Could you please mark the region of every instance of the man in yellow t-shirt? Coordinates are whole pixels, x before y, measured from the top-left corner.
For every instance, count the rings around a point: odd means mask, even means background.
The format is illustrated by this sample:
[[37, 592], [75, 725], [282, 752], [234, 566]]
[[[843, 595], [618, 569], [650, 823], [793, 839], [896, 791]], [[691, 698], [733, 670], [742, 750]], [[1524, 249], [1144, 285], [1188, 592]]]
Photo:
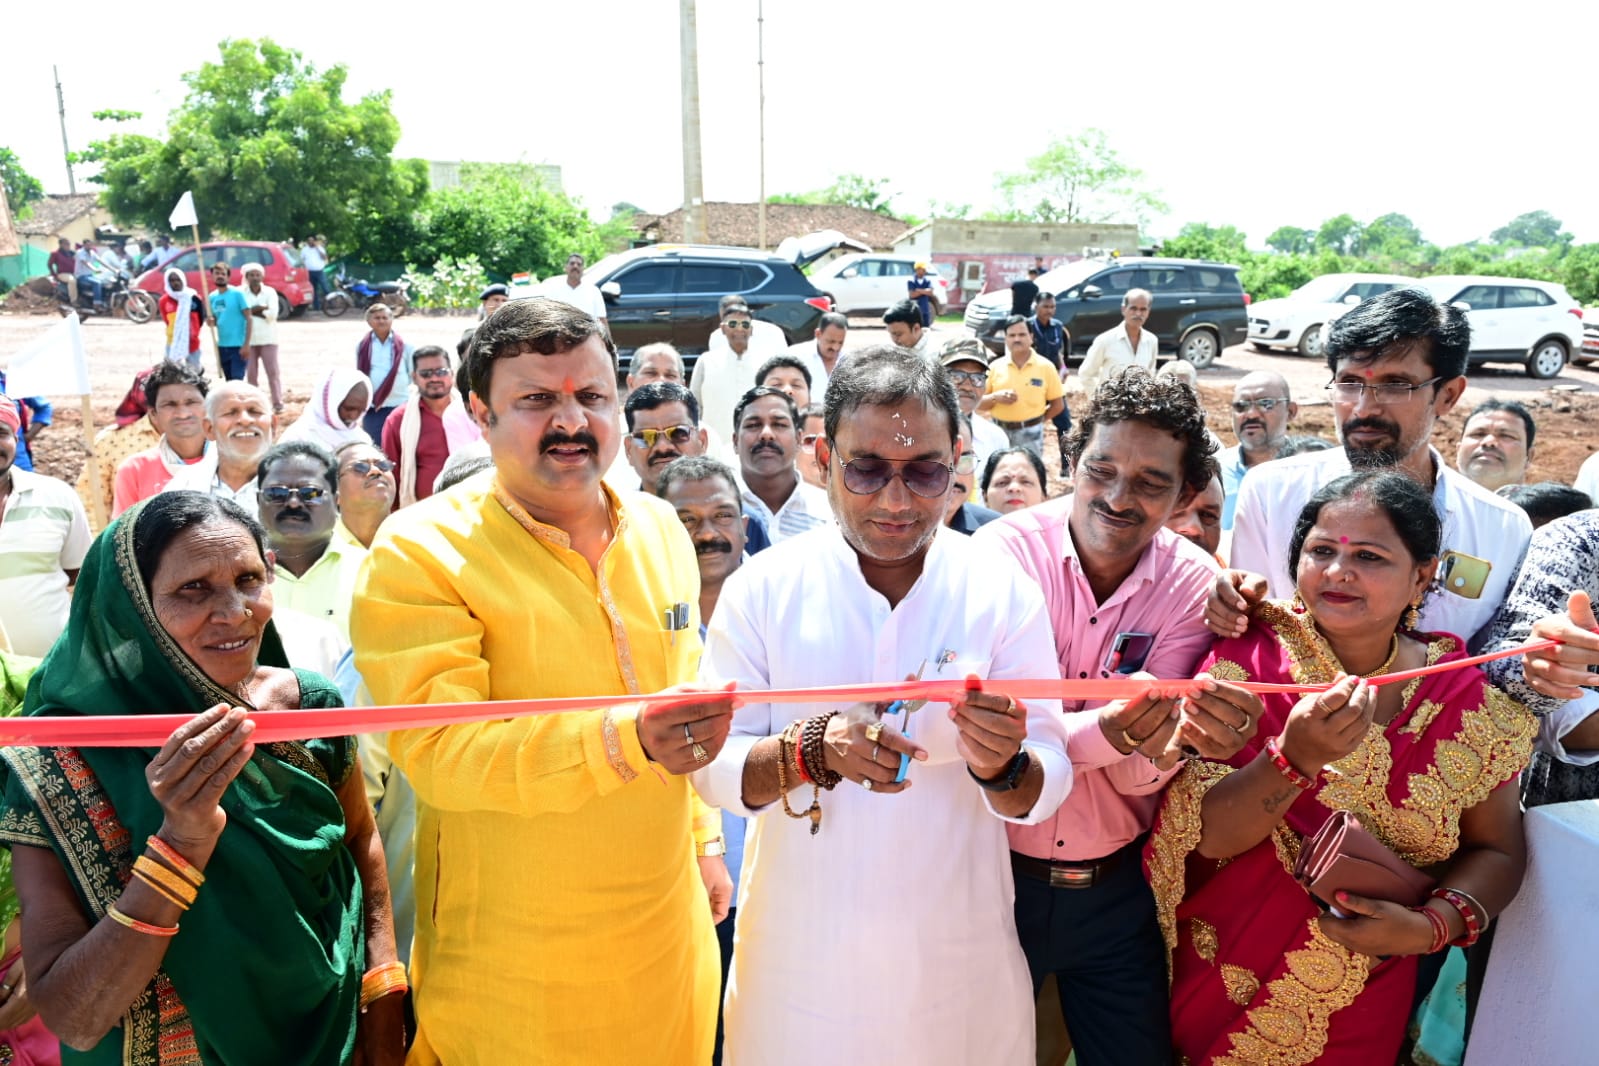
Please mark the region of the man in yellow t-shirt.
[[1032, 350], [1032, 334], [1024, 316], [1011, 316], [1003, 333], [1008, 354], [990, 365], [986, 386], [987, 396], [977, 407], [1006, 432], [1012, 447], [1027, 448], [1042, 457], [1042, 424], [1064, 410], [1064, 387], [1059, 373], [1051, 363]]
[[[729, 732], [732, 698], [719, 693], [651, 711], [628, 706], [392, 732], [388, 748], [417, 794], [416, 931], [411, 973], [419, 1029], [410, 1066], [629, 1063], [699, 1066], [710, 1059], [717, 1011], [718, 955], [712, 922], [725, 916], [732, 888], [721, 854], [719, 814], [697, 800], [685, 774], [716, 756]], [[510, 302], [478, 328], [467, 367], [475, 415], [496, 467], [395, 514], [380, 527], [358, 585], [351, 623], [356, 665], [378, 705], [655, 693], [694, 679], [698, 660], [698, 573], [693, 545], [670, 506], [645, 494], [618, 495], [601, 482], [619, 449], [614, 347], [598, 321], [559, 300]]]

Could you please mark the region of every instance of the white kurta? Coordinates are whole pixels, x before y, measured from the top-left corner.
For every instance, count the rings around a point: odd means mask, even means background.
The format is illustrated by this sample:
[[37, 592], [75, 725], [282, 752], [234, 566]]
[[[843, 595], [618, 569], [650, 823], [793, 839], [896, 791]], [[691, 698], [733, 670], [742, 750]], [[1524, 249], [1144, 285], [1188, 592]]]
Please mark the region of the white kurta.
[[[930, 703], [913, 716], [909, 733], [931, 756], [910, 769], [911, 788], [899, 795], [875, 795], [848, 781], [822, 796], [821, 832], [812, 837], [809, 819], [788, 819], [779, 804], [752, 811], [742, 803], [743, 765], [754, 743], [830, 706], [749, 704], [736, 711], [732, 735], [716, 761], [693, 777], [706, 801], [752, 818], [746, 840], [734, 958], [725, 1007], [724, 1061], [733, 1066], [830, 1062], [1029, 1066], [1035, 1058], [1031, 980], [1013, 922], [1014, 891], [1005, 828], [956, 751], [956, 730], [945, 703]], [[805, 533], [754, 557], [726, 581], [708, 630], [701, 673], [711, 685], [734, 679], [745, 688], [830, 685], [901, 680], [927, 661], [926, 677], [1047, 678], [1058, 676], [1053, 635], [1041, 592], [1011, 560], [940, 527], [919, 581], [895, 609], [863, 581], [856, 556], [836, 526]], [[1033, 823], [1052, 815], [1071, 788], [1058, 700], [1029, 703], [1027, 747], [1044, 772], [1043, 794], [1023, 821]], [[795, 811], [808, 808], [812, 789], [806, 785], [790, 793]]]

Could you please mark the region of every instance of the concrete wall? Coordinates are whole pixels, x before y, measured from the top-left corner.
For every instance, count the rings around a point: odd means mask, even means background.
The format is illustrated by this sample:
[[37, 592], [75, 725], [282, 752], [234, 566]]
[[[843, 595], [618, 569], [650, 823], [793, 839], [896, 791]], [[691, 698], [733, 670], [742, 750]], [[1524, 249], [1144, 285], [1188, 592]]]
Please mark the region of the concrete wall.
[[1113, 251], [1123, 255], [1136, 255], [1139, 251], [1139, 230], [1135, 224], [1047, 224], [939, 219], [917, 232], [907, 244], [917, 250], [894, 249], [904, 254], [969, 255], [1018, 254], [1075, 259], [1090, 254], [1108, 254]]

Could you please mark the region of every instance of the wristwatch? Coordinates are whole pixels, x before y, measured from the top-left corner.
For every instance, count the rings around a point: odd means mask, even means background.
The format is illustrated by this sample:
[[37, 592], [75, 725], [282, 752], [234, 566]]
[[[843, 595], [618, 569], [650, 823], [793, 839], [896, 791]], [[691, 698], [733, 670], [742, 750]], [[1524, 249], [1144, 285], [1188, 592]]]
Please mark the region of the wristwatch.
[[993, 792], [1005, 792], [1017, 789], [1031, 761], [1030, 754], [1022, 747], [1012, 759], [1005, 772], [992, 779], [981, 779], [968, 767], [968, 773], [983, 789]]
[[701, 858], [708, 857], [720, 857], [725, 855], [726, 851], [724, 839], [719, 836], [704, 843], [696, 845], [696, 856]]

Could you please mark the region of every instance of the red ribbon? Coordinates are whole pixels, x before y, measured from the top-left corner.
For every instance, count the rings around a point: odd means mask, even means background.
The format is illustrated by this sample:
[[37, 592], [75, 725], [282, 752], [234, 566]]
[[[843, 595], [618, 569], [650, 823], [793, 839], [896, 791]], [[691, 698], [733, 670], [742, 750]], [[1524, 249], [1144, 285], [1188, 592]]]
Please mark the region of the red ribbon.
[[[360, 708], [260, 711], [249, 715], [256, 727], [251, 741], [258, 744], [470, 723], [638, 704], [653, 710], [707, 699], [703, 693], [666, 693], [646, 695], [635, 694]], [[12, 717], [0, 719], [0, 746], [161, 747], [176, 729], [194, 717], [185, 713], [127, 716]], [[965, 678], [770, 690], [736, 690], [740, 702], [773, 704], [883, 702], [901, 698], [958, 703], [970, 688]], [[1098, 679], [1025, 679], [994, 682], [991, 688], [1020, 699], [1102, 700], [1133, 699], [1154, 688], [1173, 693], [1196, 691], [1199, 680], [1156, 680], [1114, 677]], [[1545, 640], [1505, 650], [1367, 679], [1373, 685], [1392, 684], [1558, 646], [1560, 641]], [[1243, 682], [1237, 687], [1259, 694], [1320, 692], [1332, 686]]]

